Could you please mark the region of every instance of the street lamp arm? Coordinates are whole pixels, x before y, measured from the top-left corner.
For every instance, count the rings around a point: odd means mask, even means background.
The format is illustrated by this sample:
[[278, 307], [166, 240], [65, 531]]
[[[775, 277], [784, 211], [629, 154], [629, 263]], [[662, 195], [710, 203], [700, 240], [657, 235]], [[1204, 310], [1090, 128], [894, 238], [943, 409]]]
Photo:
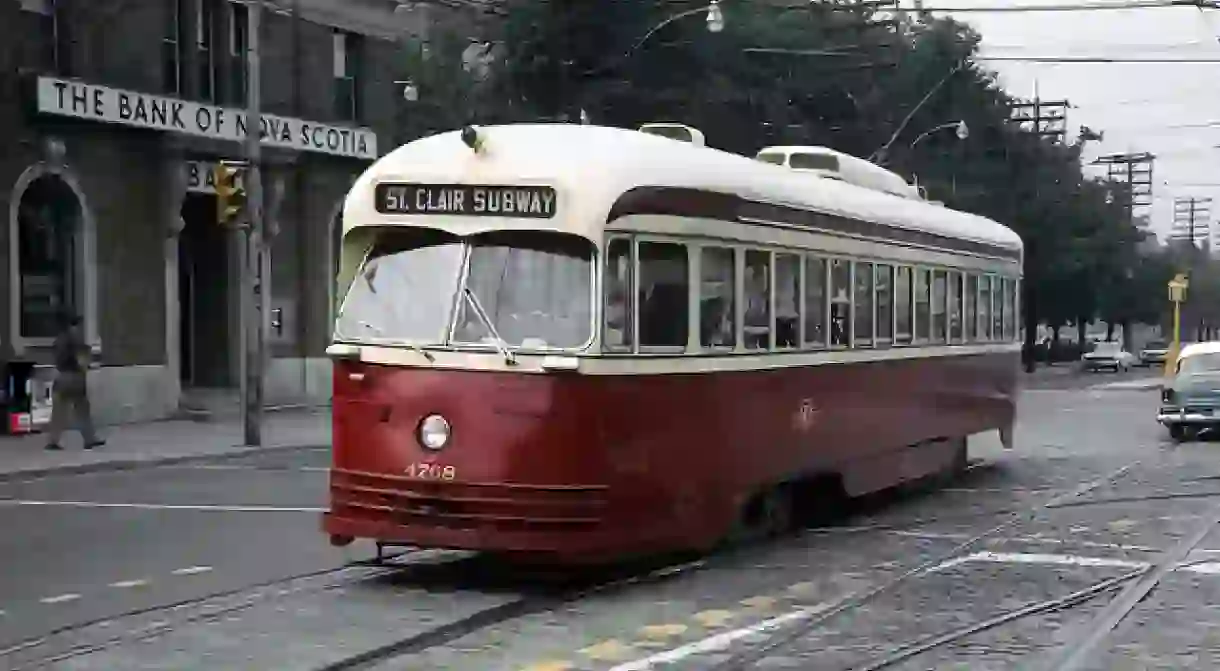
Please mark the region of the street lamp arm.
[[626, 61], [659, 31], [678, 20], [700, 13], [720, 12], [719, 1], [715, 0], [709, 4], [677, 13], [667, 18], [653, 27], [640, 38], [625, 52], [618, 59], [614, 66], [607, 66], [586, 71], [585, 76], [601, 73], [614, 68]]
[[963, 59], [956, 64], [941, 80], [936, 83], [908, 113], [884, 145], [879, 148], [870, 155], [869, 160], [876, 161], [885, 155], [916, 114], [953, 76], [967, 65], [968, 61]]
[[952, 127], [960, 127], [962, 122], [957, 121], [955, 122], [949, 122], [934, 127], [922, 133], [909, 145], [908, 149], [912, 149], [920, 142], [932, 134], [940, 130]]

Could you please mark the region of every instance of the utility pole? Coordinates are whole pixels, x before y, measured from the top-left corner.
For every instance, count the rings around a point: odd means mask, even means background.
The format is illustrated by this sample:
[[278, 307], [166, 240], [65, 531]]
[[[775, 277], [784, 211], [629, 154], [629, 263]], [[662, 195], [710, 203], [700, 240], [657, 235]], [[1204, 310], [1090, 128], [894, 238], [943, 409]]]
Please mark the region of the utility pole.
[[248, 29], [247, 48], [247, 97], [245, 158], [247, 163], [246, 200], [248, 219], [242, 263], [242, 305], [240, 325], [242, 345], [242, 416], [246, 446], [261, 446], [264, 403], [264, 384], [269, 313], [270, 258], [264, 240], [264, 225], [261, 148], [261, 77], [260, 44], [262, 1], [256, 0], [247, 4]]
[[1151, 207], [1153, 190], [1153, 166], [1155, 157], [1152, 153], [1136, 153], [1114, 154], [1100, 157], [1091, 163], [1107, 166], [1107, 178], [1111, 181], [1128, 185], [1128, 195], [1126, 206], [1129, 222], [1134, 225], [1136, 207]]
[[[1036, 153], [1041, 153], [1043, 140], [1048, 139], [1056, 143], [1063, 142], [1066, 131], [1066, 111], [1070, 106], [1067, 100], [1045, 101], [1038, 96], [1036, 88], [1033, 100], [1015, 102], [1010, 106], [1009, 121], [1014, 124], [1027, 136], [1032, 136]], [[1026, 371], [1033, 373], [1035, 366], [1033, 350], [1038, 326], [1037, 313], [1037, 297], [1034, 293], [1032, 283], [1024, 280], [1021, 284], [1021, 308], [1023, 313], [1021, 317], [1025, 331], [1022, 355]]]
[[1210, 251], [1210, 205], [1212, 198], [1181, 197], [1174, 200], [1174, 211], [1173, 230], [1169, 236], [1169, 240], [1189, 240], [1192, 246], [1199, 246], [1200, 241], [1205, 251]]
[[1071, 106], [1067, 100], [1045, 101], [1036, 97], [1031, 100], [1014, 102], [1011, 106], [1010, 121], [1017, 124], [1021, 129], [1041, 139], [1048, 138], [1055, 142], [1062, 142], [1066, 132], [1067, 109]]

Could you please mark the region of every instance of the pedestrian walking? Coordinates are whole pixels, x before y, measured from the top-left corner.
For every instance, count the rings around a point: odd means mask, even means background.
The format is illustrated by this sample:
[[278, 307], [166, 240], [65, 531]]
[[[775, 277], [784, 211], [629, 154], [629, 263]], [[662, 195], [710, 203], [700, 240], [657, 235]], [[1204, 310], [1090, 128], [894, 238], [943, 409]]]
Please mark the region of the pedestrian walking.
[[62, 328], [54, 343], [54, 358], [57, 374], [53, 387], [53, 402], [50, 428], [46, 450], [61, 450], [60, 440], [63, 433], [75, 419], [75, 426], [82, 436], [84, 450], [103, 445], [105, 441], [97, 436], [92, 420], [87, 385], [87, 374], [89, 367], [90, 348], [84, 340], [80, 316], [66, 315]]

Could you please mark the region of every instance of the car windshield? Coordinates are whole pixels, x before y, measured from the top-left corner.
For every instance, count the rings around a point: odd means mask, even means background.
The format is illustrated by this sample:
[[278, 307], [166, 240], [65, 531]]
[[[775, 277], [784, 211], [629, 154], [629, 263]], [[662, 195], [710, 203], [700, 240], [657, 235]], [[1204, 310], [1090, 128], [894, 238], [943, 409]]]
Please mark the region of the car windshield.
[[1113, 342], [1098, 342], [1093, 353], [1101, 355], [1116, 355], [1121, 352], [1121, 347], [1119, 343]]
[[448, 326], [461, 266], [463, 245], [458, 238], [434, 229], [386, 229], [378, 233], [339, 310], [335, 325], [335, 339], [423, 343], [436, 343], [442, 340]]
[[1158, 340], [1154, 340], [1146, 343], [1145, 349], [1153, 350], [1162, 349], [1167, 349], [1168, 344], [1164, 341]]
[[[568, 349], [581, 347], [591, 339], [593, 326], [592, 311], [592, 279], [594, 246], [587, 239], [566, 234], [539, 232], [510, 231], [486, 234], [472, 238], [466, 285], [473, 299], [461, 301], [452, 342], [496, 345], [497, 335], [505, 346], [532, 349]], [[493, 334], [474, 306], [476, 301], [495, 329]]]
[[1180, 359], [1178, 366], [1178, 372], [1181, 374], [1194, 374], [1220, 372], [1220, 352], [1215, 353], [1206, 353], [1193, 355]]

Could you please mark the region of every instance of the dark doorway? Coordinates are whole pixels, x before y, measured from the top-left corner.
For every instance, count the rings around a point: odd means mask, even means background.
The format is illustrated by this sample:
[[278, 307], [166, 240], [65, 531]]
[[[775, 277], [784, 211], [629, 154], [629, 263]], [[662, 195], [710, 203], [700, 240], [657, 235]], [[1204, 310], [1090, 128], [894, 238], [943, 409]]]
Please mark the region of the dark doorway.
[[179, 240], [180, 372], [183, 386], [187, 388], [229, 388], [235, 383], [231, 365], [230, 254], [230, 230], [220, 227], [215, 220], [216, 197], [212, 195], [188, 194], [182, 208], [184, 227]]

